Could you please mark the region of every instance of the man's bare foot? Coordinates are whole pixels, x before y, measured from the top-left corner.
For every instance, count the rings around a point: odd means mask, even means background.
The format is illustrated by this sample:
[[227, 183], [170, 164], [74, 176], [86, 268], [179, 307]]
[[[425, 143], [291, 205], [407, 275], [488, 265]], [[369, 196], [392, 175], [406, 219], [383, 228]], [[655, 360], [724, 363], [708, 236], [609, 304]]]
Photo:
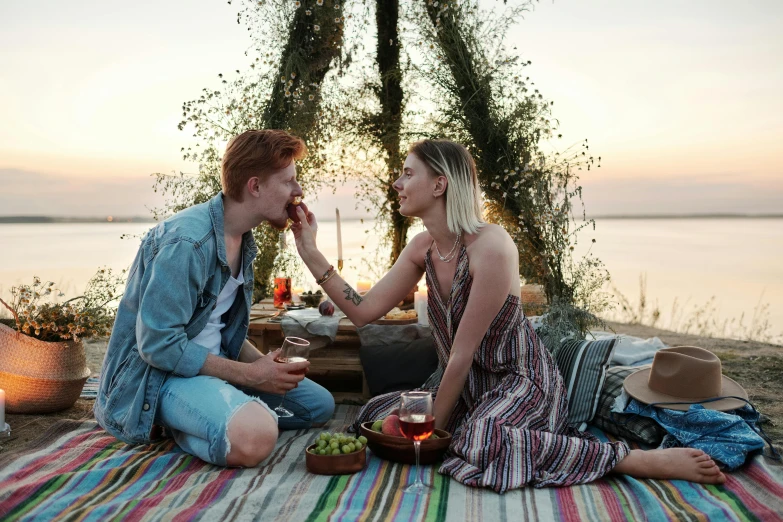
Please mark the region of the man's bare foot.
[[640, 478], [671, 479], [680, 479], [698, 483], [717, 484], [723, 484], [726, 478], [709, 455], [700, 450], [689, 448], [671, 448], [655, 450], [632, 450], [612, 471]]

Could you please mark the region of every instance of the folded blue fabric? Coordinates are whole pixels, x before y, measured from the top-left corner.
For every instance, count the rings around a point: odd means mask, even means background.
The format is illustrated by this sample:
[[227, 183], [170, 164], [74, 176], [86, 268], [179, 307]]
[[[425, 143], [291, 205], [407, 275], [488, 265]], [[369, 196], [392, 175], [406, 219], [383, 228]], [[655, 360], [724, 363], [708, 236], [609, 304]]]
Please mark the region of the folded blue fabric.
[[632, 399], [625, 408], [624, 413], [636, 414], [654, 419], [671, 435], [664, 438], [662, 447], [684, 446], [702, 450], [715, 460], [723, 464], [731, 471], [744, 463], [748, 454], [764, 448], [766, 442], [753, 428], [759, 419], [759, 413], [748, 404], [740, 409], [724, 412], [707, 409], [699, 404], [693, 404], [687, 412], [648, 406]]

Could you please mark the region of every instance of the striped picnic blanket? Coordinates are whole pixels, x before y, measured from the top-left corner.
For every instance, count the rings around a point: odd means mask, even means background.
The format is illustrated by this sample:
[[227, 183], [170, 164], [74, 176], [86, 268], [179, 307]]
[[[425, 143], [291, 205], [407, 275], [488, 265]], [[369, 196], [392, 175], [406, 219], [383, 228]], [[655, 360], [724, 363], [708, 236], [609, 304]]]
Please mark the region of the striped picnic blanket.
[[88, 378], [84, 385], [80, 395], [80, 399], [94, 400], [97, 398], [97, 394], [99, 389], [100, 378], [100, 374], [92, 376]]
[[[91, 421], [65, 421], [20, 456], [0, 455], [0, 519], [5, 521], [26, 520], [266, 520], [303, 522], [325, 520], [405, 520], [430, 521], [489, 520], [495, 522], [510, 520], [779, 520], [783, 518], [783, 468], [759, 456], [739, 472], [730, 473], [725, 486], [701, 486], [681, 481], [638, 480], [626, 477], [613, 477], [576, 487], [516, 490], [501, 496], [487, 490], [469, 488], [436, 473], [435, 467], [425, 467], [425, 480], [435, 487], [429, 496], [404, 495], [399, 490], [411, 480], [411, 466], [390, 463], [368, 453], [368, 466], [356, 475], [331, 477], [309, 474], [304, 465], [304, 448], [317, 437], [318, 430], [283, 432], [274, 454], [260, 467], [253, 469], [225, 469], [209, 465], [180, 451], [169, 441], [134, 448], [117, 441]], [[327, 430], [343, 430], [357, 414], [356, 406], [340, 405]]]

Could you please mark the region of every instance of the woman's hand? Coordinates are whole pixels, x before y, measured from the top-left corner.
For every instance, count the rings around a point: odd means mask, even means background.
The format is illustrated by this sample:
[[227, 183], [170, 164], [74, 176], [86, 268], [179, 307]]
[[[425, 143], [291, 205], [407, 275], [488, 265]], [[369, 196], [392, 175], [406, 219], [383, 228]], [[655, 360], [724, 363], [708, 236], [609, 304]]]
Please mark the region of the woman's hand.
[[295, 240], [298, 252], [303, 259], [306, 253], [317, 249], [316, 241], [317, 231], [317, 221], [315, 216], [312, 212], [308, 211], [306, 215], [301, 206], [297, 206], [296, 211], [300, 221], [291, 223], [291, 229], [294, 235]]

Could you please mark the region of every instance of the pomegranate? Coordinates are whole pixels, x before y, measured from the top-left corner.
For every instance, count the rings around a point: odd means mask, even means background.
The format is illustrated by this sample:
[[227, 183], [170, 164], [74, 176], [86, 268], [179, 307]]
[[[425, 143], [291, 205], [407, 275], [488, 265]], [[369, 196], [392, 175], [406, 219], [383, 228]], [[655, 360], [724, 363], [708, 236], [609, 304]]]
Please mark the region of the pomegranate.
[[332, 302], [327, 300], [319, 304], [319, 311], [322, 316], [331, 316], [334, 314], [335, 308]]
[[307, 206], [303, 201], [298, 203], [295, 201], [288, 205], [286, 209], [289, 217], [293, 221], [298, 223], [300, 220], [297, 214], [296, 210], [297, 206], [301, 207], [306, 216], [309, 210]]

